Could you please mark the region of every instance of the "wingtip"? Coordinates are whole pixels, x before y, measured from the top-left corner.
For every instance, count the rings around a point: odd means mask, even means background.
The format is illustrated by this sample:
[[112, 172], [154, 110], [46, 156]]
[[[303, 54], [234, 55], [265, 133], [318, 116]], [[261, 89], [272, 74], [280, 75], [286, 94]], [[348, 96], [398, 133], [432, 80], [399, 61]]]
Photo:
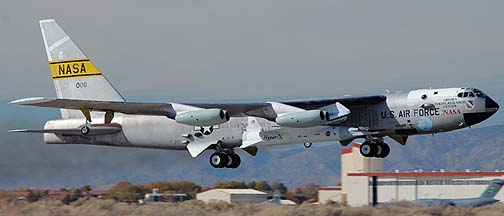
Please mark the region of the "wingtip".
[[12, 101], [8, 102], [8, 104], [20, 105], [29, 104], [33, 103], [35, 101], [39, 102], [47, 100], [49, 100], [48, 98], [40, 97], [34, 97], [30, 98], [25, 98]]
[[28, 130], [24, 129], [15, 129], [13, 130], [9, 130], [6, 132], [11, 133], [24, 132]]
[[8, 104], [15, 104], [13, 105], [19, 104], [22, 99], [17, 99], [19, 100], [16, 100], [8, 102]]

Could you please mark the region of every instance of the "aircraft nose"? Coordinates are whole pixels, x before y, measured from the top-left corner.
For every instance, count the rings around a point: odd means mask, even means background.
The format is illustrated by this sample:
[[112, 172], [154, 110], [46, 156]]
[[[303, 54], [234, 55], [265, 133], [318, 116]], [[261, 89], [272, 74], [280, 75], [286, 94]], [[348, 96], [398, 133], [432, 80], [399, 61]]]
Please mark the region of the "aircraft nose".
[[485, 102], [485, 112], [471, 113], [466, 113], [464, 114], [464, 118], [466, 125], [471, 126], [481, 122], [487, 119], [493, 115], [498, 111], [499, 107], [499, 106], [494, 100], [489, 97], [486, 97]]
[[487, 112], [495, 112], [499, 109], [499, 105], [492, 99], [489, 97], [487, 97], [485, 103], [485, 107]]

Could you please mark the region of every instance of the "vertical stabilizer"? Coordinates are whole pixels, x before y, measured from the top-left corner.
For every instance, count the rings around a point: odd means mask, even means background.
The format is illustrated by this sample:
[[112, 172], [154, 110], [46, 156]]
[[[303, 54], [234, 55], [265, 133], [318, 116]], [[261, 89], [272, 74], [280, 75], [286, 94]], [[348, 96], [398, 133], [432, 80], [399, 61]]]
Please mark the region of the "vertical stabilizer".
[[490, 180], [489, 185], [486, 190], [482, 193], [481, 198], [492, 198], [496, 196], [496, 195], [500, 190], [504, 184], [504, 180], [500, 179], [495, 179], [491, 181]]
[[[48, 19], [46, 20], [40, 20], [40, 26], [49, 63], [56, 92], [57, 98], [70, 99], [109, 101], [124, 101], [124, 99], [104, 76], [100, 70], [84, 54], [56, 22], [54, 19]], [[83, 114], [77, 110], [71, 110], [61, 109], [62, 118], [84, 118]]]

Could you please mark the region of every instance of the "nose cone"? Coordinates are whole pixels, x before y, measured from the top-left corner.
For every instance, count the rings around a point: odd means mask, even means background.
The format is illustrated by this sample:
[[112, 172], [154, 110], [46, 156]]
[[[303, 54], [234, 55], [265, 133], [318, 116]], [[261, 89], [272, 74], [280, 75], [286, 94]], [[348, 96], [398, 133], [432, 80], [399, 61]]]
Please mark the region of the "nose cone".
[[485, 110], [488, 112], [495, 112], [499, 109], [499, 105], [492, 99], [489, 97], [487, 97], [485, 103]]
[[499, 107], [499, 106], [494, 100], [489, 97], [488, 96], [485, 100], [485, 110], [484, 112], [472, 113], [465, 113], [464, 115], [464, 119], [467, 126], [471, 126], [481, 122], [487, 119], [493, 115], [494, 113], [498, 111]]

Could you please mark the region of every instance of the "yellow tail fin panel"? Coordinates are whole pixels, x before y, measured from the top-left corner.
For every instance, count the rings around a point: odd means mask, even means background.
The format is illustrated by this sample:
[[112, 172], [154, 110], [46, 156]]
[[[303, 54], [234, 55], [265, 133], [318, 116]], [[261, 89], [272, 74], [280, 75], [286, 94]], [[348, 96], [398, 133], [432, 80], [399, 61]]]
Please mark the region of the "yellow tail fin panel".
[[102, 76], [102, 74], [96, 66], [88, 59], [76, 59], [57, 61], [53, 61], [49, 62], [52, 75], [53, 79], [60, 79], [76, 77], [83, 77]]

